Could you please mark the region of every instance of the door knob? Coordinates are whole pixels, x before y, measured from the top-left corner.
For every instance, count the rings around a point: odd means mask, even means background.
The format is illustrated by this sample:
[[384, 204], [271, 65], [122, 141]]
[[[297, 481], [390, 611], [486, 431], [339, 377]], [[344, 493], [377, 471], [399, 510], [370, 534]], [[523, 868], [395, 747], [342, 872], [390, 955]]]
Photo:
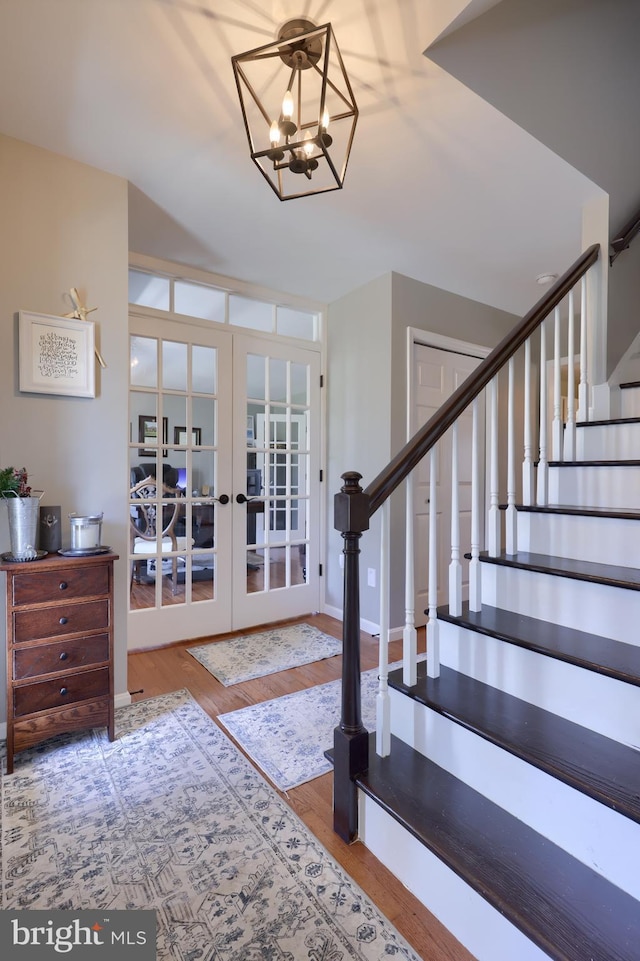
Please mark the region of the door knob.
[[218, 497], [214, 497], [213, 500], [216, 501], [222, 505], [227, 505], [225, 504], [229, 503], [230, 499], [229, 495], [225, 494], [222, 494]]
[[257, 498], [247, 497], [244, 493], [240, 493], [236, 495], [236, 502], [240, 504], [249, 503]]

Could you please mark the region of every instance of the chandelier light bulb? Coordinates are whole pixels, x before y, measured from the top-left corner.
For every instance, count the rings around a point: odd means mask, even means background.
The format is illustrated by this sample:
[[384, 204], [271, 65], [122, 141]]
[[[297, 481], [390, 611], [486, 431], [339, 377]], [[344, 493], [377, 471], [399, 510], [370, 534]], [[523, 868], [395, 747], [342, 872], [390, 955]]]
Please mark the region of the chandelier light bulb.
[[279, 143], [280, 139], [280, 128], [277, 121], [273, 121], [270, 127], [270, 140], [272, 147], [276, 147]]
[[321, 126], [322, 129], [325, 133], [328, 129], [330, 121], [330, 117], [328, 111], [325, 106], [325, 108], [322, 115]]
[[294, 104], [292, 95], [290, 90], [287, 90], [284, 95], [282, 103], [282, 113], [283, 117], [287, 120], [291, 120], [294, 110]]
[[312, 156], [314, 150], [315, 144], [310, 131], [307, 130], [304, 137], [303, 149], [308, 159]]

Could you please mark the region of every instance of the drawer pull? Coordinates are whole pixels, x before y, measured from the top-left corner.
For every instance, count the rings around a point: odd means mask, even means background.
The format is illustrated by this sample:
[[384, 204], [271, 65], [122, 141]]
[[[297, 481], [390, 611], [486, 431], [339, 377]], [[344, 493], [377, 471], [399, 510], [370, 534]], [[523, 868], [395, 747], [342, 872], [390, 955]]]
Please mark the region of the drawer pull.
[[60, 694], [62, 695], [66, 695], [68, 692], [68, 691], [67, 687], [62, 687], [60, 690]]
[[66, 590], [68, 586], [67, 582], [63, 581], [61, 583], [60, 581], [59, 588], [61, 590]]
[[59, 659], [62, 661], [66, 660], [68, 657], [68, 653], [66, 652], [62, 652], [61, 654], [60, 652]]
[[62, 625], [66, 625], [68, 622], [68, 618], [66, 617], [61, 617], [59, 621], [60, 624]]

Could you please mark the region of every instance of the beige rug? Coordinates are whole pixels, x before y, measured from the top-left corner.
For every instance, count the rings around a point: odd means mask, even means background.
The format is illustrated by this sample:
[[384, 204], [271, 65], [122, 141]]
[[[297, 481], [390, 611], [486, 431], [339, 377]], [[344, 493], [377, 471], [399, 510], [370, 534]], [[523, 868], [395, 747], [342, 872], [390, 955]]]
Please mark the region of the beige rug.
[[109, 742], [105, 731], [64, 735], [17, 756], [14, 774], [2, 777], [2, 910], [154, 909], [158, 918], [157, 961], [302, 961], [307, 958], [325, 961], [420, 961], [417, 955], [286, 804], [185, 690], [139, 702], [116, 712], [116, 742]]
[[188, 648], [188, 652], [225, 686], [229, 686], [341, 654], [342, 642], [311, 625], [303, 623], [283, 627], [230, 639]]

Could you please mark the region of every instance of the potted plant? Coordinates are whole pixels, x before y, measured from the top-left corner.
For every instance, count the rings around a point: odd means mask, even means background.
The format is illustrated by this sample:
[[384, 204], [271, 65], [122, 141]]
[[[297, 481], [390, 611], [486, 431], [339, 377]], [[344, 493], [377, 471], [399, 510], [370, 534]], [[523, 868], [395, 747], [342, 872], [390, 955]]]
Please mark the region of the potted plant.
[[27, 497], [31, 497], [31, 488], [28, 484], [28, 475], [25, 468], [20, 468], [8, 467], [0, 470], [0, 494], [4, 497], [8, 496]]
[[32, 496], [32, 489], [28, 482], [27, 469], [8, 467], [0, 470], [0, 494], [7, 502], [9, 530], [11, 549], [11, 559], [20, 560], [31, 560], [37, 557], [36, 545], [38, 528], [39, 502], [43, 492], [38, 492]]

